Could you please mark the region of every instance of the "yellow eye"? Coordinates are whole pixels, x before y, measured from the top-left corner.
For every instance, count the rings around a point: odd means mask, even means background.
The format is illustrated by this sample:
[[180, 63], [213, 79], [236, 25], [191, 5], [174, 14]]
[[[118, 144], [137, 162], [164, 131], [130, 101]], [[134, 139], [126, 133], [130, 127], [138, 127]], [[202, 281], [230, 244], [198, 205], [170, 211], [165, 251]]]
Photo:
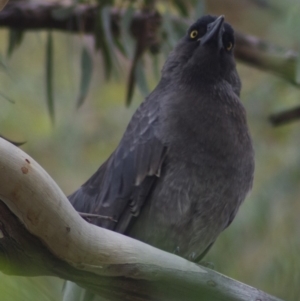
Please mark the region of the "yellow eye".
[[190, 38], [195, 39], [198, 35], [198, 31], [196, 30], [192, 30], [190, 34]]
[[226, 45], [226, 50], [229, 51], [233, 48], [233, 43], [232, 42], [228, 42], [227, 47]]

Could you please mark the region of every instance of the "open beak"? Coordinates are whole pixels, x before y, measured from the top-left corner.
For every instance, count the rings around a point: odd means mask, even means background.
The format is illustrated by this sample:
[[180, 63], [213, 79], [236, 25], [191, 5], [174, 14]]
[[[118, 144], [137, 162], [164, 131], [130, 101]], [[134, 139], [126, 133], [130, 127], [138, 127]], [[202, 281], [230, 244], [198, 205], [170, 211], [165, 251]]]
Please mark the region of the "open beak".
[[207, 31], [205, 35], [201, 38], [200, 39], [201, 45], [204, 45], [211, 41], [213, 41], [217, 42], [219, 51], [223, 46], [222, 37], [223, 30], [224, 16], [222, 15], [213, 22], [207, 25]]

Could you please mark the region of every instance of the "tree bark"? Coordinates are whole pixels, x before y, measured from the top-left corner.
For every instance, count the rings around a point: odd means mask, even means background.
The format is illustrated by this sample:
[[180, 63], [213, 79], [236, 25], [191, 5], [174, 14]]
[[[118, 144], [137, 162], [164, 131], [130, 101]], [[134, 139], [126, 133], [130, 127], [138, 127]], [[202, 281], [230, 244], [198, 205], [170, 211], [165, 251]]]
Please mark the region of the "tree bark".
[[280, 300], [263, 292], [181, 258], [120, 234], [94, 226], [81, 218], [68, 201], [66, 197], [49, 175], [28, 155], [10, 143], [0, 138], [0, 254], [0, 270], [8, 274], [27, 276], [50, 275], [73, 281], [86, 288], [111, 300], [192, 300], [241, 301], [259, 300], [264, 301], [278, 301]]

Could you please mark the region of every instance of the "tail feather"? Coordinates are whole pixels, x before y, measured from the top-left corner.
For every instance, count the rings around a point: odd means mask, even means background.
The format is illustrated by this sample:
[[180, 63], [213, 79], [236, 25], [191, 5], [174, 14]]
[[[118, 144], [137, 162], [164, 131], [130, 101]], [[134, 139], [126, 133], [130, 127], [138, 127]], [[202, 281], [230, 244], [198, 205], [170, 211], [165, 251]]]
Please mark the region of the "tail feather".
[[64, 286], [63, 289], [63, 297], [62, 301], [107, 301], [107, 299], [105, 299], [85, 289], [70, 281], [66, 281]]

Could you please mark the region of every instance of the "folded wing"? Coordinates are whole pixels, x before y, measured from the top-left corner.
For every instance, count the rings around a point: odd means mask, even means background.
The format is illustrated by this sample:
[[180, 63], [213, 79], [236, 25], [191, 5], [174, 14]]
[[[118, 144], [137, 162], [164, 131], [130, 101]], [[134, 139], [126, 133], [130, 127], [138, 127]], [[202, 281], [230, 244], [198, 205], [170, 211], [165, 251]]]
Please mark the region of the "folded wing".
[[68, 198], [77, 211], [102, 215], [109, 218], [98, 218], [92, 221], [99, 226], [114, 230], [123, 233], [125, 232], [133, 217], [138, 215], [140, 210], [150, 193], [154, 183], [159, 176], [162, 165], [166, 152], [166, 148], [157, 136], [157, 131], [159, 124], [159, 107], [157, 103], [146, 100], [139, 108], [132, 118], [118, 147], [107, 160], [96, 172], [90, 179]]

